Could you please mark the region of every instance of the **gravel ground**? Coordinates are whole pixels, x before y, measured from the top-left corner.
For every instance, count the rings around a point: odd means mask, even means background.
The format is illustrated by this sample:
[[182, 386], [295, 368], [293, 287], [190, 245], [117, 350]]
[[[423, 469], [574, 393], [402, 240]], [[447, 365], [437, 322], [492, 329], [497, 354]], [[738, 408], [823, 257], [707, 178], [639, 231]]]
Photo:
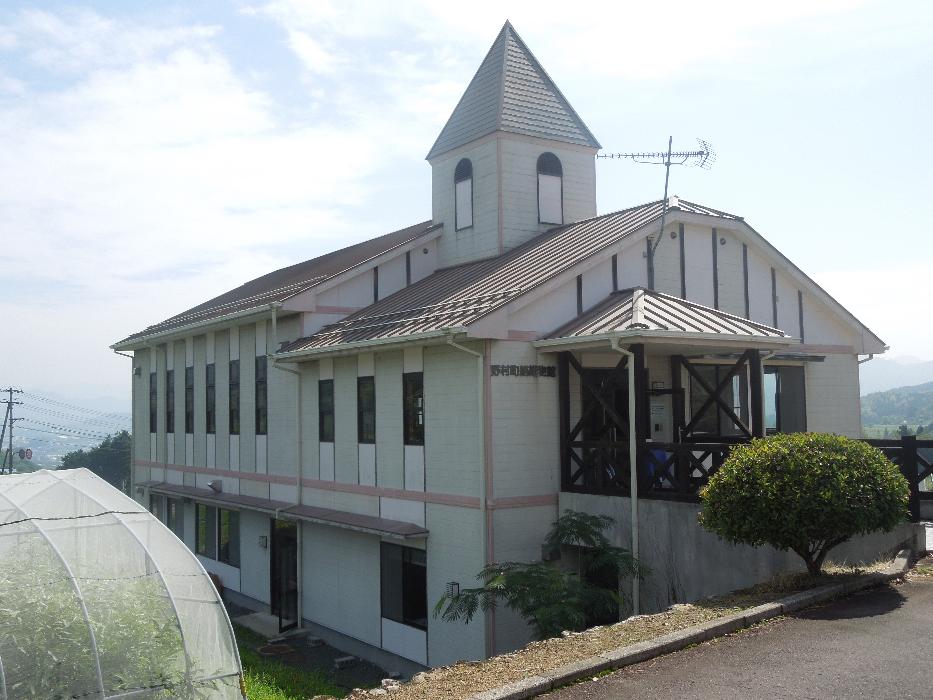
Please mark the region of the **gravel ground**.
[[[691, 604], [677, 605], [662, 613], [631, 618], [615, 625], [592, 628], [581, 633], [567, 633], [562, 637], [532, 643], [518, 651], [477, 662], [462, 662], [419, 674], [391, 694], [392, 700], [461, 700], [473, 694], [528, 677], [596, 654], [650, 639], [771, 601], [778, 597], [824, 584], [842, 582], [885, 566], [881, 564], [869, 569], [835, 569], [819, 578], [803, 574], [781, 577], [770, 582], [731, 595], [709, 599]], [[360, 700], [373, 696], [364, 691], [357, 691], [348, 696], [348, 700]]]

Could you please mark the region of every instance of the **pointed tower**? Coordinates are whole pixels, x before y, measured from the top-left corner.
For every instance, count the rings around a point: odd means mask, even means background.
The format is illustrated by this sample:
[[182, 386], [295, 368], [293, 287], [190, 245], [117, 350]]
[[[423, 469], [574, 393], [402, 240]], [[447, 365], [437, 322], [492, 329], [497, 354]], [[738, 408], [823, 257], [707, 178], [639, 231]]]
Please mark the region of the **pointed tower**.
[[498, 255], [551, 228], [595, 215], [595, 155], [601, 146], [507, 20], [426, 158], [432, 166], [432, 208], [434, 221], [444, 223], [444, 233], [439, 243], [439, 265], [447, 266]]

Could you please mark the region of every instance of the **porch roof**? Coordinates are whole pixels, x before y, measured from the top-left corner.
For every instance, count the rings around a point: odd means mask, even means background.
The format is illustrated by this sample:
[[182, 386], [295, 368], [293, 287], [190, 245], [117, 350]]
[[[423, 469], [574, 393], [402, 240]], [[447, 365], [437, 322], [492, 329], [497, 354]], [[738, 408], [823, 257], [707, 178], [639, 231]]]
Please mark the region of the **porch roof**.
[[288, 502], [243, 495], [218, 492], [214, 490], [164, 482], [149, 481], [136, 484], [147, 488], [153, 493], [175, 497], [190, 498], [214, 505], [231, 508], [253, 510], [288, 519], [308, 521], [324, 525], [398, 539], [421, 539], [427, 537], [429, 531], [418, 524], [321, 507], [293, 504]]
[[616, 338], [656, 339], [665, 342], [680, 340], [740, 343], [751, 345], [783, 346], [798, 342], [784, 331], [687, 300], [639, 287], [613, 292], [600, 303], [536, 343], [540, 347], [570, 344]]

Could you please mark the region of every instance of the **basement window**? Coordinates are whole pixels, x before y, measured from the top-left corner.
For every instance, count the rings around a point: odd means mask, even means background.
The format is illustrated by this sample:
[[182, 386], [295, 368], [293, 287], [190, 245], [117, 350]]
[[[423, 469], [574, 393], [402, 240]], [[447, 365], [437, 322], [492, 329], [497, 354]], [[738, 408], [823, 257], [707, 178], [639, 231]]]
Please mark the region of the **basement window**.
[[381, 547], [381, 614], [383, 618], [423, 630], [427, 628], [426, 554], [423, 550], [382, 542]]
[[456, 167], [454, 176], [455, 186], [455, 230], [458, 231], [473, 226], [473, 173], [472, 164], [469, 159], [464, 158], [459, 161]]
[[562, 205], [562, 166], [560, 161], [554, 153], [547, 152], [540, 155], [537, 162], [538, 192], [538, 205], [539, 223], [554, 224], [563, 224]]
[[334, 442], [334, 427], [335, 423], [334, 408], [334, 384], [333, 379], [319, 380], [318, 408], [319, 412], [319, 442]]

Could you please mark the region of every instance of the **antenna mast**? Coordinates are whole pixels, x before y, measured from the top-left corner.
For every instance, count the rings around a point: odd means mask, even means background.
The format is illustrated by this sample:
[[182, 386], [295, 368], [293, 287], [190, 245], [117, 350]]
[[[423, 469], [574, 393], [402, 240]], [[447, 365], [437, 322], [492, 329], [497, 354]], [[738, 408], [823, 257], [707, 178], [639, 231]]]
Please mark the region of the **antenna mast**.
[[663, 237], [669, 203], [668, 199], [669, 177], [671, 165], [683, 165], [688, 164], [705, 169], [710, 169], [715, 161], [716, 156], [710, 144], [706, 140], [698, 139], [699, 150], [672, 152], [672, 136], [669, 136], [667, 151], [658, 152], [620, 153], [598, 154], [596, 158], [609, 159], [628, 159], [638, 163], [660, 165], [665, 167], [664, 193], [662, 203], [662, 211], [658, 236], [653, 242], [649, 236], [647, 246], [647, 262], [648, 288], [654, 290], [654, 258], [655, 252]]

